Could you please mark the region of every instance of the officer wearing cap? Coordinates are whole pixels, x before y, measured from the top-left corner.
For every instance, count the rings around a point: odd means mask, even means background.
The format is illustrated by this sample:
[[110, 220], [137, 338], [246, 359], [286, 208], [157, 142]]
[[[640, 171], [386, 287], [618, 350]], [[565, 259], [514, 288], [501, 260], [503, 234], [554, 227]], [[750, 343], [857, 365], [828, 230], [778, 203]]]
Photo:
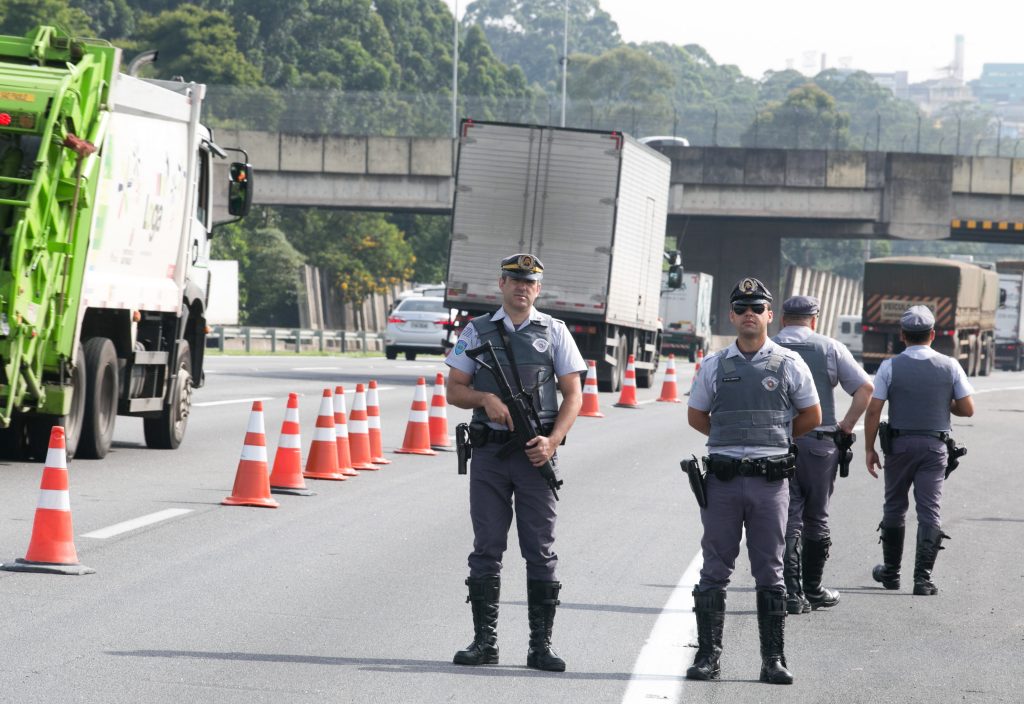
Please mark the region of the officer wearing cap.
[[776, 684], [790, 684], [793, 680], [784, 656], [784, 626], [786, 614], [786, 593], [783, 577], [783, 560], [790, 493], [787, 480], [795, 468], [791, 450], [793, 439], [813, 429], [822, 422], [819, 401], [810, 370], [799, 355], [769, 340], [766, 329], [773, 318], [771, 294], [759, 280], [747, 277], [739, 282], [731, 293], [730, 321], [737, 330], [737, 339], [729, 348], [706, 359], [695, 379], [688, 404], [688, 425], [708, 436], [706, 507], [701, 509], [703, 565], [693, 593], [698, 630], [698, 651], [686, 677], [699, 680], [718, 679], [727, 586], [734, 568], [744, 527], [751, 569], [755, 580], [761, 655], [760, 681]]
[[[795, 475], [790, 483], [790, 502], [786, 536], [784, 571], [787, 593], [787, 609], [790, 614], [799, 614], [838, 604], [839, 592], [822, 587], [823, 572], [831, 544], [828, 520], [829, 503], [833, 491], [840, 458], [836, 433], [851, 435], [857, 422], [867, 407], [874, 387], [868, 375], [854, 359], [848, 348], [840, 342], [816, 332], [820, 304], [816, 297], [799, 295], [783, 302], [783, 329], [772, 339], [777, 343], [798, 353], [809, 366], [820, 401], [822, 417], [819, 427], [795, 440], [798, 450]], [[836, 414], [834, 390], [838, 384], [853, 397], [849, 409], [840, 420]]]
[[[541, 289], [544, 267], [540, 260], [529, 254], [515, 254], [501, 260], [499, 284], [503, 305], [496, 312], [472, 318], [446, 361], [450, 368], [446, 399], [455, 406], [474, 410], [470, 427], [473, 448], [470, 473], [470, 511], [474, 533], [474, 548], [469, 557], [468, 600], [472, 606], [475, 636], [472, 643], [453, 657], [456, 664], [469, 665], [497, 664], [496, 630], [502, 561], [514, 509], [521, 552], [527, 564], [527, 588], [530, 635], [527, 664], [530, 668], [563, 672], [566, 664], [551, 647], [551, 632], [561, 584], [556, 578], [557, 556], [553, 549], [556, 508], [554, 496], [536, 468], [549, 459], [556, 466], [556, 449], [568, 433], [583, 403], [580, 375], [586, 372], [585, 362], [564, 323], [536, 310], [533, 305]], [[532, 394], [547, 433], [531, 441], [524, 453], [516, 452], [501, 460], [496, 453], [506, 441], [513, 422], [491, 375], [465, 353], [488, 341], [498, 349], [499, 360], [513, 386], [519, 383]]]
[[974, 391], [958, 361], [933, 349], [935, 319], [930, 309], [922, 305], [914, 305], [901, 316], [901, 338], [907, 347], [899, 355], [883, 361], [875, 377], [875, 388], [865, 416], [866, 466], [871, 475], [877, 478], [877, 470], [882, 469], [875, 448], [883, 406], [889, 401], [888, 425], [891, 430], [891, 447], [884, 450], [885, 493], [882, 519], [879, 526], [884, 562], [873, 569], [872, 577], [887, 589], [899, 589], [909, 489], [913, 486], [918, 522], [913, 594], [934, 595], [938, 591], [930, 576], [945, 533], [941, 531], [940, 505], [947, 460], [946, 439], [951, 429], [950, 414], [970, 418], [975, 410], [971, 395]]

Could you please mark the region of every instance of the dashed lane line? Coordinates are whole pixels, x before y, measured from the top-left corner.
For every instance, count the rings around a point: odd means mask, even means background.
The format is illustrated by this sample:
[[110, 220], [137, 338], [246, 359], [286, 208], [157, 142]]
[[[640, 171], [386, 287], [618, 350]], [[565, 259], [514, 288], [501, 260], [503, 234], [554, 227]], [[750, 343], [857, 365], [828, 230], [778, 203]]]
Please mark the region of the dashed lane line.
[[252, 397], [254, 398], [233, 399], [217, 401], [203, 402], [194, 402], [190, 405], [194, 407], [207, 407], [237, 404], [251, 403], [255, 401], [266, 401], [273, 400], [273, 397]]
[[126, 521], [104, 528], [80, 535], [84, 538], [105, 539], [176, 517], [192, 512], [192, 509], [176, 508], [171, 508]]

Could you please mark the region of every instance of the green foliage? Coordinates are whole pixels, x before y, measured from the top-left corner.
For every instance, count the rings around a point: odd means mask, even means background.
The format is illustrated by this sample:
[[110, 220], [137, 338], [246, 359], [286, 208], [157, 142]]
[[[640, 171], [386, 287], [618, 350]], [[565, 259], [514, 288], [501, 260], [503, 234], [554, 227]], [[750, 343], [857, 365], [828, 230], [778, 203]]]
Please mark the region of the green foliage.
[[863, 263], [865, 259], [891, 255], [891, 243], [887, 240], [784, 238], [781, 242], [781, 252], [784, 266], [800, 266], [833, 273], [837, 275], [858, 280], [863, 279]]
[[246, 231], [245, 242], [245, 256], [239, 259], [240, 278], [244, 281], [247, 294], [244, 311], [244, 319], [247, 324], [288, 327], [298, 325], [298, 299], [300, 292], [300, 269], [305, 259], [289, 242], [281, 230], [273, 227], [261, 227]]
[[83, 11], [75, 7], [69, 7], [68, 0], [4, 0], [0, 5], [0, 33], [10, 35], [23, 36], [40, 25], [49, 25], [58, 27], [73, 35], [90, 35], [94, 33], [90, 23], [90, 17]]
[[406, 240], [411, 247], [415, 258], [411, 279], [418, 282], [433, 283], [444, 281], [446, 276], [450, 241], [451, 223], [451, 216], [431, 215], [394, 214], [388, 219], [404, 233]]
[[743, 144], [749, 146], [787, 147], [797, 149], [841, 149], [847, 147], [849, 116], [837, 110], [834, 98], [815, 84], [809, 83], [792, 90], [783, 103], [773, 102], [760, 111], [755, 122], [743, 135]]
[[70, 0], [71, 7], [76, 8], [91, 18], [91, 25], [96, 36], [112, 40], [128, 37], [134, 33], [136, 12], [131, 6], [130, 0]]

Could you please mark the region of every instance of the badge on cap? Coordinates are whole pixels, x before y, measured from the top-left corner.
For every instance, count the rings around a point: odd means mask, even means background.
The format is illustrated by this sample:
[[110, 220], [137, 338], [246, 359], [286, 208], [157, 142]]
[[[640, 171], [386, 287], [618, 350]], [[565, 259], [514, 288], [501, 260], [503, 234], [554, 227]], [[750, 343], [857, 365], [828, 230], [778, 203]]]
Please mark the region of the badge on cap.
[[754, 281], [750, 278], [746, 278], [741, 282], [740, 287], [742, 291], [746, 294], [752, 294], [756, 289], [756, 285]]
[[517, 264], [519, 268], [528, 271], [533, 269], [534, 265], [534, 261], [533, 257], [527, 254], [519, 256]]

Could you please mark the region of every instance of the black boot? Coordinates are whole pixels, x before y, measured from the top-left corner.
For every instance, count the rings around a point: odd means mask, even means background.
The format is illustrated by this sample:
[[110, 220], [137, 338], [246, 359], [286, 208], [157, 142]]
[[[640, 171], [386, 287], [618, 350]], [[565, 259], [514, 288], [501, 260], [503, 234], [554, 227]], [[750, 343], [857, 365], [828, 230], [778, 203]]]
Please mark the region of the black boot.
[[937, 587], [931, 580], [931, 573], [939, 550], [944, 549], [941, 545], [943, 538], [949, 538], [938, 527], [927, 525], [918, 525], [913, 595], [934, 595], [938, 593]]
[[786, 613], [786, 596], [781, 592], [757, 591], [757, 604], [762, 663], [759, 681], [774, 684], [791, 684], [794, 678], [788, 669], [784, 652], [784, 630]]
[[480, 578], [467, 578], [466, 583], [470, 592], [466, 601], [471, 604], [474, 626], [474, 640], [467, 648], [456, 653], [453, 660], [454, 664], [477, 666], [476, 665], [498, 664], [497, 625], [500, 589], [500, 576], [490, 575]]
[[812, 609], [825, 608], [834, 606], [840, 601], [840, 595], [838, 591], [825, 588], [821, 584], [823, 575], [824, 565], [828, 558], [831, 541], [828, 536], [820, 540], [803, 539], [803, 587], [805, 595]]
[[694, 612], [696, 617], [698, 638], [698, 649], [692, 665], [686, 672], [687, 679], [696, 680], [716, 680], [720, 678], [720, 657], [722, 650], [722, 639], [724, 624], [726, 593], [725, 589], [714, 589], [700, 592], [695, 585], [692, 593], [694, 600]]
[[527, 580], [528, 600], [528, 617], [530, 628], [530, 637], [527, 664], [530, 668], [548, 671], [563, 672], [566, 667], [565, 661], [558, 656], [551, 646], [552, 630], [556, 608], [559, 603], [558, 595], [562, 585], [556, 581]]
[[784, 557], [784, 578], [787, 592], [786, 605], [788, 613], [795, 615], [811, 612], [811, 605], [804, 594], [802, 585], [801, 568], [801, 537], [794, 537], [786, 539], [786, 549]]
[[879, 523], [880, 536], [879, 541], [882, 545], [883, 555], [883, 564], [877, 565], [872, 569], [872, 576], [875, 581], [881, 583], [885, 589], [895, 590], [900, 588], [900, 573], [905, 533], [905, 526], [889, 527]]

